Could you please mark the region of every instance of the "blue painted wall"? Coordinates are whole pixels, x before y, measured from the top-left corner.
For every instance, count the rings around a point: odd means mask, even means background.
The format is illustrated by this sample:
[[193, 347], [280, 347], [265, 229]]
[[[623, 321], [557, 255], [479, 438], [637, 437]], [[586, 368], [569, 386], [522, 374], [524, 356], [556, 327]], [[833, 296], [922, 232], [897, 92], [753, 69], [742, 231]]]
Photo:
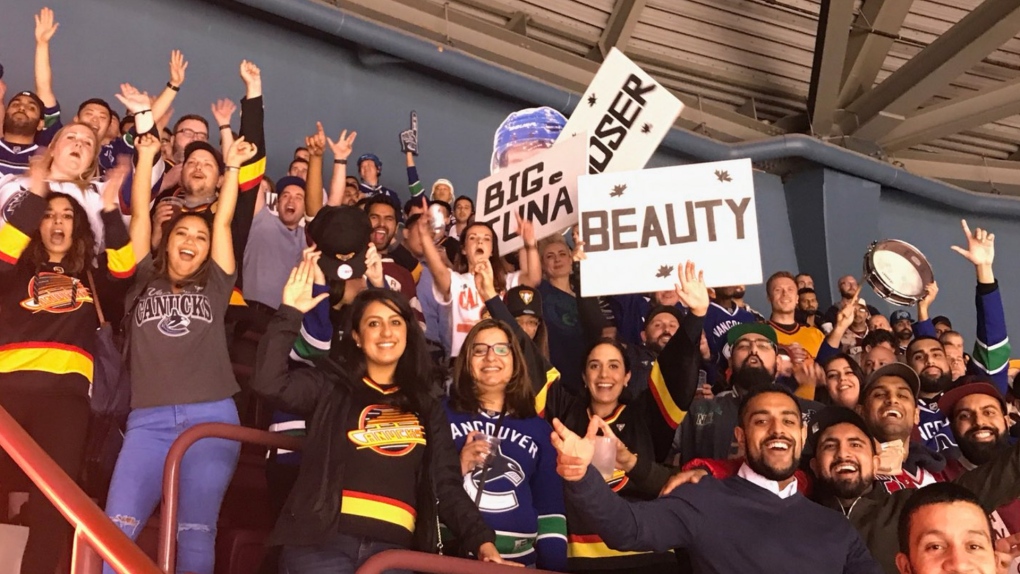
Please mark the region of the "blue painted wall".
[[[487, 174], [494, 130], [508, 113], [529, 105], [411, 65], [365, 65], [354, 46], [306, 34], [284, 24], [241, 14], [199, 0], [47, 0], [62, 26], [52, 44], [56, 92], [69, 116], [80, 101], [96, 95], [111, 100], [122, 80], [154, 93], [161, 89], [167, 78], [166, 62], [171, 49], [182, 48], [190, 61], [187, 83], [174, 104], [178, 115], [194, 111], [210, 117], [209, 104], [218, 97], [240, 97], [243, 89], [236, 67], [242, 58], [252, 59], [262, 68], [265, 85], [269, 173], [276, 178], [284, 172], [294, 149], [321, 119], [334, 138], [343, 127], [359, 131], [355, 153], [375, 152], [384, 160], [383, 183], [404, 193], [406, 181], [397, 138], [412, 108], [419, 112], [422, 152], [418, 162], [426, 185], [440, 176], [452, 179], [459, 194], [474, 195], [475, 183]], [[807, 270], [832, 285], [841, 274], [860, 272], [862, 254], [872, 240], [889, 237], [913, 242], [931, 258], [943, 291], [934, 312], [949, 314], [968, 338], [973, 332], [973, 275], [968, 263], [948, 249], [960, 239], [958, 217], [939, 205], [919, 203], [914, 197], [830, 170], [820, 168], [797, 175], [784, 184], [777, 176], [755, 173], [763, 264], [766, 275], [778, 269]], [[4, 63], [9, 93], [32, 87], [33, 14], [45, 3], [28, 0], [0, 0], [0, 62]], [[1020, 246], [1020, 230], [1012, 219], [971, 217], [971, 224], [987, 226], [996, 232], [1000, 262], [997, 267], [1008, 305], [1020, 295], [1020, 271], [1009, 261]], [[673, 153], [659, 153], [649, 163], [650, 168], [691, 162]], [[759, 310], [768, 313], [762, 287], [750, 287], [748, 301]], [[824, 230], [827, 241], [821, 242], [817, 231]], [[1012, 330], [1020, 329], [1020, 322], [1011, 320]]]

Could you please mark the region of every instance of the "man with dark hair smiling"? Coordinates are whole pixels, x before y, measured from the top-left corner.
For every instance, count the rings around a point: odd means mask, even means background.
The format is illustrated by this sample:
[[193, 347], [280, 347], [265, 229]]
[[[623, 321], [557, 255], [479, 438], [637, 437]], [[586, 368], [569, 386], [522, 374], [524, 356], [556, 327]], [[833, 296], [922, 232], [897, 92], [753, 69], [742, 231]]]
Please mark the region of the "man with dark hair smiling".
[[895, 558], [899, 574], [940, 574], [951, 573], [992, 574], [1001, 572], [993, 541], [993, 531], [989, 519], [977, 498], [966, 488], [952, 484], [942, 484], [919, 491], [905, 506], [899, 520], [898, 531], [899, 552]]
[[[615, 496], [597, 470], [590, 467], [600, 420], [594, 416], [586, 437], [579, 437], [554, 419], [553, 446], [558, 450], [557, 471], [565, 480], [565, 499], [610, 548], [623, 551], [665, 551], [677, 547], [688, 551], [695, 574], [730, 572], [748, 573], [785, 571], [817, 574], [836, 573], [877, 573], [881, 570], [851, 526], [837, 514], [813, 504], [799, 494], [795, 472], [799, 464], [806, 431], [796, 397], [781, 387], [762, 387], [745, 395], [739, 409], [740, 424], [733, 433], [747, 456], [737, 475], [723, 480], [705, 479], [672, 491], [668, 496], [647, 502], [629, 502]], [[790, 552], [790, 540], [796, 540], [797, 552]]]

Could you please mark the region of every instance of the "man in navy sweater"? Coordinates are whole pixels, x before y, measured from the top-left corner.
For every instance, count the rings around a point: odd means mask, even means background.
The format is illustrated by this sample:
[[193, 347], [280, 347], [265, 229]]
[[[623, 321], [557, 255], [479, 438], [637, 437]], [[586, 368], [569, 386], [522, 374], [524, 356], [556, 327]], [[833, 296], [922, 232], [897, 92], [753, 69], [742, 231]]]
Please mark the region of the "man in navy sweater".
[[772, 385], [748, 393], [741, 402], [735, 437], [746, 453], [746, 461], [736, 476], [722, 480], [707, 478], [652, 501], [628, 502], [613, 493], [595, 468], [589, 468], [600, 421], [594, 416], [585, 437], [579, 437], [554, 419], [552, 442], [558, 452], [557, 471], [566, 481], [565, 497], [612, 550], [665, 552], [673, 547], [687, 549], [695, 573], [754, 572], [841, 573], [878, 573], [882, 571], [850, 523], [838, 513], [815, 504], [798, 494], [796, 473], [806, 433], [798, 403], [789, 391]]

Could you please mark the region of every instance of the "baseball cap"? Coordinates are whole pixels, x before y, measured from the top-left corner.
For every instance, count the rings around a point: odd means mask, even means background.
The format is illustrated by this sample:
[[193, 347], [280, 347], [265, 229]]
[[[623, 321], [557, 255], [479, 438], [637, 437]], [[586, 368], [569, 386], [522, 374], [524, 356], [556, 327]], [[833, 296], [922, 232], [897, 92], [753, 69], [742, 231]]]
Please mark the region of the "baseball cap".
[[889, 319], [890, 323], [894, 324], [899, 321], [904, 320], [908, 320], [913, 322], [913, 318], [909, 312], [905, 310], [897, 310], [890, 314]]
[[678, 322], [682, 322], [684, 315], [682, 311], [674, 306], [658, 305], [654, 307], [647, 313], [645, 323], [646, 324], [656, 316], [664, 313], [672, 315]]
[[276, 181], [276, 189], [282, 192], [287, 186], [296, 186], [303, 190], [306, 190], [306, 182], [304, 179], [294, 176], [285, 176]]
[[945, 416], [951, 418], [954, 409], [958, 401], [969, 395], [976, 394], [984, 394], [994, 398], [998, 401], [1004, 415], [1007, 407], [1001, 394], [988, 377], [977, 375], [971, 375], [963, 378], [957, 385], [942, 395], [938, 401], [939, 411], [945, 414]]
[[943, 315], [939, 315], [931, 319], [932, 324], [935, 325], [942, 324], [946, 325], [949, 329], [953, 329], [952, 324], [949, 318]]
[[525, 315], [534, 316], [542, 320], [543, 316], [542, 300], [540, 293], [528, 286], [521, 285], [510, 290], [506, 293], [505, 300], [507, 306], [511, 313], [515, 317]]
[[727, 333], [727, 344], [733, 346], [739, 339], [748, 334], [756, 333], [766, 337], [774, 344], [778, 344], [778, 338], [774, 328], [764, 323], [752, 322], [750, 323], [741, 323], [731, 328]]
[[201, 150], [207, 151], [213, 155], [217, 163], [221, 174], [224, 172], [225, 166], [223, 158], [220, 151], [206, 141], [193, 141], [185, 147], [184, 154], [184, 162], [187, 162], [188, 158], [195, 152]]
[[33, 92], [25, 90], [14, 94], [8, 102], [8, 105], [15, 98], [19, 96], [26, 96], [33, 100], [39, 108], [41, 114], [46, 107], [42, 101], [40, 97]]
[[318, 263], [328, 280], [339, 279], [346, 280], [352, 278], [362, 277], [366, 271], [366, 256], [370, 240], [371, 226], [368, 215], [361, 209], [351, 206], [326, 206], [321, 209], [307, 227], [308, 235], [322, 253]]
[[840, 406], [828, 406], [815, 413], [812, 417], [809, 425], [807, 442], [805, 446], [806, 456], [813, 456], [817, 449], [817, 444], [820, 436], [828, 429], [839, 424], [851, 424], [859, 428], [874, 444], [875, 438], [868, 428], [862, 417], [854, 411], [848, 408]]
[[863, 402], [867, 394], [868, 389], [881, 378], [887, 376], [893, 376], [903, 379], [907, 384], [915, 398], [918, 396], [920, 389], [920, 379], [914, 370], [905, 364], [896, 362], [888, 364], [876, 370], [869, 375], [862, 386], [859, 397], [859, 402]]

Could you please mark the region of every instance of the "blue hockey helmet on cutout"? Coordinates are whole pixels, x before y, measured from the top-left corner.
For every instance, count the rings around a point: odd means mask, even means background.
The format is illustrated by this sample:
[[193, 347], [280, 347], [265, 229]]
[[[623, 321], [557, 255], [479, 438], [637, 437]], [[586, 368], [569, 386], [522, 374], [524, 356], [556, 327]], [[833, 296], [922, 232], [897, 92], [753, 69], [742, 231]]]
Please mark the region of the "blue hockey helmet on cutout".
[[491, 173], [496, 173], [499, 169], [507, 166], [507, 154], [508, 150], [519, 147], [525, 149], [546, 148], [551, 147], [564, 128], [567, 122], [566, 118], [558, 111], [549, 107], [538, 107], [525, 109], [514, 112], [507, 116], [496, 131], [494, 136], [493, 153], [490, 167]]

